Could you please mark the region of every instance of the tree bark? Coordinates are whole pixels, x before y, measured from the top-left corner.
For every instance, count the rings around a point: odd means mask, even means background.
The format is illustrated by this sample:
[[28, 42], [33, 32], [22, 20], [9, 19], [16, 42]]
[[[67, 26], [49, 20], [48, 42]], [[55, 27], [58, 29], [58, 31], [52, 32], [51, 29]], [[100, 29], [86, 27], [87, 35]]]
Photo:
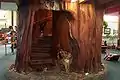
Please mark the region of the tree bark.
[[[101, 46], [102, 36], [102, 32], [103, 16], [103, 9], [97, 9], [94, 3], [90, 3], [92, 4], [76, 4], [77, 6], [77, 10], [72, 9], [70, 9], [76, 13], [76, 19], [77, 25], [75, 25], [72, 27], [72, 31], [74, 36], [77, 40], [79, 44], [80, 49], [80, 53], [78, 55], [78, 62], [77, 62], [79, 66], [79, 69], [82, 71], [87, 72], [91, 72], [98, 71], [100, 69], [101, 63]], [[69, 5], [69, 7], [71, 6], [73, 5]]]
[[103, 17], [102, 19], [103, 15], [103, 11], [101, 10], [96, 10], [94, 4], [81, 4], [80, 7], [80, 11], [81, 11], [79, 15], [80, 15], [80, 26], [78, 30], [79, 30], [79, 39], [80, 49], [80, 53], [78, 57], [79, 65], [83, 71], [84, 70], [86, 72], [94, 71], [98, 71], [99, 68], [101, 64], [101, 49], [102, 33], [102, 29]]
[[32, 11], [32, 10], [29, 6], [29, 8], [26, 6], [21, 6], [23, 7], [19, 7], [18, 16], [19, 16], [18, 20], [19, 19], [17, 34], [18, 32], [18, 38], [17, 47], [18, 45], [17, 52], [15, 66], [15, 67], [18, 72], [25, 71], [28, 69], [29, 61], [29, 55], [31, 52], [32, 35], [32, 31], [34, 16], [34, 11]]

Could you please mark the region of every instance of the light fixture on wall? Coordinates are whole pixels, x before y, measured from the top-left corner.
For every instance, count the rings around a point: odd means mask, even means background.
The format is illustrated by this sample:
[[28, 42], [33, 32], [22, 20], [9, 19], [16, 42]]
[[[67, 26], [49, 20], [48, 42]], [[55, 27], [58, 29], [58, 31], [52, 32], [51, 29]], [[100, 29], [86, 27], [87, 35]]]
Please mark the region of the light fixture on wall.
[[76, 0], [71, 0], [71, 3], [74, 2], [78, 1]]
[[79, 0], [79, 3], [89, 3], [91, 1], [89, 0]]
[[71, 2], [77, 2], [78, 1], [80, 3], [86, 2], [90, 0], [71, 0]]
[[79, 0], [79, 3], [85, 2], [87, 0]]

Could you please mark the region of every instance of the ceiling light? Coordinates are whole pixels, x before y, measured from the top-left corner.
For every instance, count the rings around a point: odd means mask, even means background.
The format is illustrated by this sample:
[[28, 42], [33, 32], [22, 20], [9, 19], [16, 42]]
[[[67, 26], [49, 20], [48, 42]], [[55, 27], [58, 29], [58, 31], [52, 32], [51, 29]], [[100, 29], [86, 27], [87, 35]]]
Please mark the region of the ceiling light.
[[79, 3], [86, 1], [84, 0], [79, 0]]
[[71, 2], [76, 2], [78, 0], [71, 0]]

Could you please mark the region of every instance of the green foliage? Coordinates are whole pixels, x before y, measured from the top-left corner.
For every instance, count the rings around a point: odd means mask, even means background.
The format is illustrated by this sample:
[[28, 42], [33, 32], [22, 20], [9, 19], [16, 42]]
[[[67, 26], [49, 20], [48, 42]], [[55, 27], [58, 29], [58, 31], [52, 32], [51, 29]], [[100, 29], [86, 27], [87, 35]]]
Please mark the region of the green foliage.
[[108, 24], [105, 20], [103, 23], [103, 27], [106, 28], [108, 27]]
[[114, 40], [117, 36], [114, 32], [112, 36], [112, 34], [106, 34], [106, 36], [105, 37], [109, 39], [111, 41], [112, 41], [113, 44]]
[[112, 36], [110, 34], [106, 34], [106, 38], [110, 38]]

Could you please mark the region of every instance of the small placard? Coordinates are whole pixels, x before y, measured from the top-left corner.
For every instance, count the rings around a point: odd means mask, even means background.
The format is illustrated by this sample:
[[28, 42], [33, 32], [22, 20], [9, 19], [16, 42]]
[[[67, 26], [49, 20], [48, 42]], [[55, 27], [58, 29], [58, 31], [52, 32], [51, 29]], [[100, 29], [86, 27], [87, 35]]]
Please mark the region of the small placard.
[[111, 32], [111, 28], [104, 28], [104, 34], [110, 34]]

